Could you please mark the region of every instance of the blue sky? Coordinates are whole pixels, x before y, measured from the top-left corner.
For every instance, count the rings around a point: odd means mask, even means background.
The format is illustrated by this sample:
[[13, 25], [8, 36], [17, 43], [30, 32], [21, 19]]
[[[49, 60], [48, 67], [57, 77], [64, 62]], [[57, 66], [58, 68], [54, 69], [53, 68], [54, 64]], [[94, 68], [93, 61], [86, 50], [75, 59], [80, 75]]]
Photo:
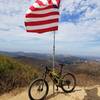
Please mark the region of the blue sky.
[[[99, 29], [100, 23], [100, 4], [99, 0], [89, 0], [61, 0], [60, 14], [61, 12], [60, 18], [59, 29], [57, 33], [56, 31], [56, 53], [70, 55], [68, 54], [75, 55], [85, 55], [96, 56], [100, 56], [100, 27]], [[28, 33], [25, 31], [24, 22], [24, 15], [29, 6], [35, 0], [0, 0], [0, 20], [1, 18], [0, 25], [0, 50], [3, 51], [20, 51], [29, 52], [48, 53], [52, 53], [52, 45], [53, 33], [51, 32], [46, 33], [41, 35], [34, 33]]]

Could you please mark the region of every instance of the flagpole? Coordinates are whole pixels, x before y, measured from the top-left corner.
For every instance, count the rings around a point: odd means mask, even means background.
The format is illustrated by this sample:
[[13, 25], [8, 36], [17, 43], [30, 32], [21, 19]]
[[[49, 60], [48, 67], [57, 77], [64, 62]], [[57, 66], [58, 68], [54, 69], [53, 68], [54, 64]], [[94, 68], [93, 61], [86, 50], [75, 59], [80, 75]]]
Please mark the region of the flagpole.
[[[53, 70], [54, 72], [55, 64], [55, 36], [56, 32], [54, 30], [53, 35]], [[53, 93], [55, 92], [54, 89], [55, 91], [54, 86], [54, 82], [53, 85]]]
[[55, 62], [55, 30], [53, 33], [53, 70], [54, 72]]

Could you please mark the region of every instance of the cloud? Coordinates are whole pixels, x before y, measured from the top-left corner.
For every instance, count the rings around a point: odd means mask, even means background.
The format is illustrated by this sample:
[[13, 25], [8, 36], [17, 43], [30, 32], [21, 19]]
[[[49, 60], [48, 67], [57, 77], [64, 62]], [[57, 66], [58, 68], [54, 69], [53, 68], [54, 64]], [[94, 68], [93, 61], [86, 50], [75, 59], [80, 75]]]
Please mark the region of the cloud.
[[[61, 0], [61, 6], [60, 10], [61, 14], [58, 33], [57, 31], [56, 34], [56, 53], [79, 54], [100, 55], [100, 27], [99, 29], [100, 23], [100, 4], [99, 0]], [[0, 20], [1, 18], [0, 25], [0, 49], [4, 50], [19, 51], [23, 51], [42, 52], [47, 52], [51, 53], [52, 52], [53, 36], [53, 32], [50, 32], [43, 34], [29, 33], [25, 32], [24, 21], [24, 16], [25, 12], [29, 6], [31, 2], [28, 0], [15, 0], [17, 1], [9, 0], [1, 0], [0, 3]]]
[[[60, 41], [60, 38], [63, 42], [63, 40], [66, 41], [82, 41], [86, 42], [89, 41], [96, 40], [96, 39], [99, 35], [100, 30], [99, 25], [100, 27], [100, 3], [98, 3], [98, 0], [91, 0], [91, 3], [90, 0], [68, 0], [68, 2], [67, 2], [63, 0], [61, 9], [62, 10], [61, 15], [61, 21], [62, 23], [58, 26], [60, 26], [59, 31], [58, 37]], [[62, 34], [59, 33], [64, 33]]]
[[92, 2], [94, 0], [91, 0], [91, 3], [89, 0], [71, 0], [71, 2], [67, 2], [63, 1], [64, 2], [60, 5], [62, 5], [61, 10], [61, 20], [59, 21], [63, 22], [66, 21], [67, 22], [78, 23], [80, 21], [84, 21], [95, 20], [97, 16], [95, 16], [95, 12], [98, 13], [99, 11], [98, 7], [96, 6], [99, 5], [95, 3], [97, 2]]

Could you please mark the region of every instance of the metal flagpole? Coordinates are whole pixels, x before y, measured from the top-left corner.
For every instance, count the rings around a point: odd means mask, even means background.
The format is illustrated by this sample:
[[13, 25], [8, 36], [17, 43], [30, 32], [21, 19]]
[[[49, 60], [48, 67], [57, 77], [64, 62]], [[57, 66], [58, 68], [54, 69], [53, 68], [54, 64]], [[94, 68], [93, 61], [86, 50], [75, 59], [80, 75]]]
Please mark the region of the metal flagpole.
[[54, 30], [53, 39], [53, 70], [54, 72], [55, 62], [55, 32]]
[[[55, 63], [55, 34], [56, 32], [54, 30], [53, 35], [53, 71], [54, 73]], [[53, 93], [55, 92], [54, 89], [55, 90], [54, 86], [54, 82], [53, 85]]]
[[[56, 31], [54, 31], [53, 34], [53, 70], [54, 72], [55, 64], [55, 39]], [[55, 92], [54, 89], [55, 90], [54, 86], [54, 82], [53, 85], [53, 93]], [[59, 4], [59, 8], [60, 7], [61, 1]]]

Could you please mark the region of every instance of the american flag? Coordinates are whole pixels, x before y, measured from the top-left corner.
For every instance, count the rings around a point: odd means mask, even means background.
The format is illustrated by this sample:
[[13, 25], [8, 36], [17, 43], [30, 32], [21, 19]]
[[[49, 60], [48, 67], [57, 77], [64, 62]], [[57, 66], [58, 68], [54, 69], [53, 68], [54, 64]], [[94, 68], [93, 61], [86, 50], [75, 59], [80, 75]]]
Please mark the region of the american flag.
[[25, 16], [25, 21], [26, 31], [29, 32], [43, 33], [46, 32], [59, 30], [58, 29], [59, 13], [59, 8], [60, 0], [36, 0], [34, 4], [33, 2], [33, 5], [31, 5], [27, 12]]

